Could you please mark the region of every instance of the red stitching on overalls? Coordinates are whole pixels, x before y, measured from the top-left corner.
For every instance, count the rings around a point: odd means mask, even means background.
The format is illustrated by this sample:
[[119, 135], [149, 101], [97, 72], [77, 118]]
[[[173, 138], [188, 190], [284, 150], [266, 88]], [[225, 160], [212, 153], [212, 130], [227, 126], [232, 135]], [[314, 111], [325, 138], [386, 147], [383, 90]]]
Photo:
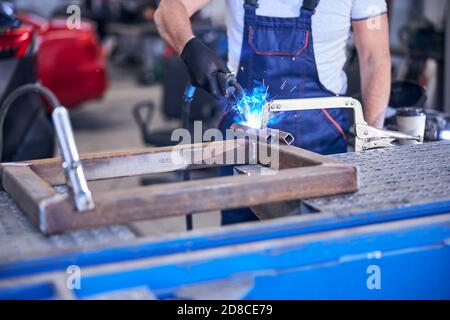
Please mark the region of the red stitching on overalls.
[[337, 129], [341, 134], [344, 139], [345, 140], [347, 141], [348, 139], [344, 131], [337, 121], [329, 114], [327, 110], [323, 109], [320, 110], [325, 114], [328, 119]]
[[251, 26], [249, 26], [249, 34], [248, 43], [250, 47], [254, 50], [256, 54], [274, 56], [298, 56], [308, 47], [309, 39], [309, 31], [306, 32], [306, 34], [305, 45], [297, 52], [293, 54], [290, 52], [281, 52], [261, 51], [257, 50], [253, 43], [254, 28]]

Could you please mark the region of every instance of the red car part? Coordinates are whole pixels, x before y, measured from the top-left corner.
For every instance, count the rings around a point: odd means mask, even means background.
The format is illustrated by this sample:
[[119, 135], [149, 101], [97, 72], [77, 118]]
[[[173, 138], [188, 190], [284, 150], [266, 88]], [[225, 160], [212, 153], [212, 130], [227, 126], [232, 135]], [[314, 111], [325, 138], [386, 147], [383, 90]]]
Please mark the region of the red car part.
[[35, 15], [22, 13], [18, 16], [24, 24], [33, 27], [36, 33], [39, 44], [39, 50], [37, 55], [38, 63], [38, 77], [42, 84], [54, 92], [63, 105], [69, 108], [74, 108], [87, 101], [102, 98], [108, 86], [105, 54], [97, 38], [91, 23], [83, 21], [80, 29], [67, 29], [66, 19], [58, 19], [46, 20]]
[[0, 40], [0, 58], [21, 58], [25, 56], [28, 51], [33, 40], [33, 28], [29, 26], [19, 28], [15, 29], [9, 29], [1, 33]]

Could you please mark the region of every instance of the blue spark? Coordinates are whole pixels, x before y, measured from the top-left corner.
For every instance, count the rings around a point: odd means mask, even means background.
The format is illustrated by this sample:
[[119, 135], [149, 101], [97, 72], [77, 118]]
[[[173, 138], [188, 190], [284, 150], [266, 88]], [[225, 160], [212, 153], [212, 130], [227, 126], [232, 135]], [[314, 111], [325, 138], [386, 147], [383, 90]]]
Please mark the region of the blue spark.
[[235, 122], [252, 128], [259, 129], [262, 127], [263, 115], [264, 117], [263, 107], [269, 100], [268, 87], [261, 85], [253, 89], [251, 94], [246, 93], [242, 99], [232, 108], [235, 114]]

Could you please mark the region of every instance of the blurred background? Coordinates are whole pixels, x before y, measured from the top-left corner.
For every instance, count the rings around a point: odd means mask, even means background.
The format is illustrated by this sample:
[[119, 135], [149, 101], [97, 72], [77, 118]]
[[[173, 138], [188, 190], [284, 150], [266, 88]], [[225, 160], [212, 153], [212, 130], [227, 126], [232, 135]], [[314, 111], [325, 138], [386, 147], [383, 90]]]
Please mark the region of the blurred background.
[[[70, 109], [79, 150], [82, 154], [174, 144], [169, 140], [172, 130], [181, 126], [183, 95], [188, 79], [185, 67], [175, 53], [158, 35], [153, 19], [158, 0], [17, 0], [8, 2], [13, 4], [18, 21], [0, 21], [0, 104], [7, 94], [20, 85], [38, 80], [55, 92], [62, 103]], [[445, 61], [450, 61], [450, 31], [449, 6], [446, 0], [390, 0], [391, 46], [393, 61], [393, 73], [392, 95], [386, 123], [388, 127], [396, 125], [391, 121], [396, 108], [417, 106], [427, 111], [427, 140], [450, 139], [450, 65]], [[33, 96], [18, 100], [7, 116], [3, 130], [4, 142], [2, 161], [19, 161], [53, 156], [57, 151], [51, 137], [53, 133], [48, 118], [48, 111], [42, 101]], [[225, 0], [213, 0], [211, 4], [192, 18], [196, 35], [223, 57], [227, 59], [227, 44], [224, 17]], [[222, 110], [220, 104], [199, 90], [191, 107], [190, 120], [203, 120], [204, 129], [216, 126]], [[178, 176], [165, 175], [160, 177], [123, 179], [93, 184], [93, 190], [106, 190], [176, 180]], [[145, 234], [158, 234], [185, 229], [184, 217], [155, 222], [133, 224], [136, 231]], [[349, 95], [359, 97], [359, 72], [356, 50], [350, 40], [348, 47], [349, 62], [346, 68], [349, 79]], [[67, 9], [74, 4], [81, 8], [82, 23], [79, 29], [67, 29], [66, 21], [73, 12]], [[220, 224], [219, 214], [194, 216], [195, 229]], [[214, 173], [204, 172], [198, 174], [207, 176]]]

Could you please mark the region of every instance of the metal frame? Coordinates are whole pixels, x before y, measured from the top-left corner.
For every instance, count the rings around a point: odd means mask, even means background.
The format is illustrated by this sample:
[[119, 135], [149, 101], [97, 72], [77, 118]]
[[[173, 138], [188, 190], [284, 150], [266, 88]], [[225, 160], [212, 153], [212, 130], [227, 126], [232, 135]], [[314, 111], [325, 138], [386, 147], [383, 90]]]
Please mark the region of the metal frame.
[[[303, 199], [354, 192], [357, 188], [356, 167], [291, 146], [281, 145], [270, 145], [261, 142], [255, 143], [245, 139], [241, 139], [161, 148], [153, 148], [134, 151], [92, 155], [81, 158], [87, 181], [90, 181], [203, 168], [217, 166], [208, 161], [214, 159], [218, 160], [240, 150], [249, 156], [241, 163], [234, 163], [232, 165], [261, 163], [258, 155], [261, 147], [269, 148], [271, 152], [279, 152], [280, 169], [276, 174], [255, 176], [234, 176], [165, 184], [121, 190], [115, 190], [93, 194], [96, 209], [85, 212], [76, 212], [72, 195], [58, 194], [51, 186], [67, 184], [60, 158], [33, 161], [22, 163], [5, 163], [0, 165], [1, 183], [5, 190], [38, 228], [46, 235], [71, 230], [143, 220], [244, 207], [250, 207], [298, 199]], [[192, 159], [203, 158], [201, 164], [195, 164]], [[204, 154], [206, 149], [211, 158], [198, 157]]]

